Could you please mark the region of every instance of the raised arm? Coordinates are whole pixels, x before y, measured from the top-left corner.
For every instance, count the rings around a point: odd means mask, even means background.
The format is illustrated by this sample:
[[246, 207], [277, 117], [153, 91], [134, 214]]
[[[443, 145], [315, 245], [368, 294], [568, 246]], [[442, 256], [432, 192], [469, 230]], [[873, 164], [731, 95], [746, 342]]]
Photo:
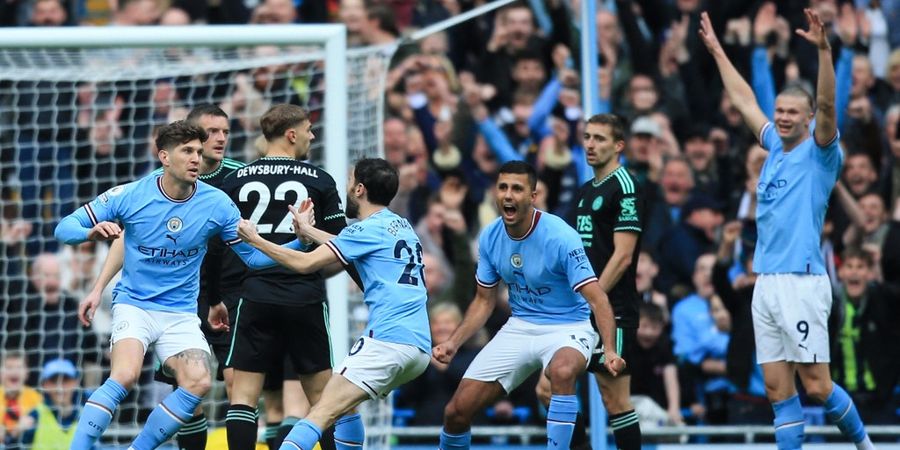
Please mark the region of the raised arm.
[[701, 28], [699, 32], [701, 38], [716, 63], [726, 91], [733, 104], [740, 112], [745, 122], [754, 134], [758, 136], [762, 128], [769, 120], [760, 108], [750, 85], [743, 78], [728, 58], [717, 37], [707, 13], [703, 12], [701, 16]]
[[815, 141], [820, 147], [829, 143], [836, 137], [835, 76], [830, 44], [823, 24], [817, 13], [811, 9], [806, 8], [804, 12], [809, 26], [809, 30], [796, 30], [798, 34], [817, 47], [819, 65], [817, 79], [816, 100], [817, 104], [816, 117], [816, 124], [814, 133]]

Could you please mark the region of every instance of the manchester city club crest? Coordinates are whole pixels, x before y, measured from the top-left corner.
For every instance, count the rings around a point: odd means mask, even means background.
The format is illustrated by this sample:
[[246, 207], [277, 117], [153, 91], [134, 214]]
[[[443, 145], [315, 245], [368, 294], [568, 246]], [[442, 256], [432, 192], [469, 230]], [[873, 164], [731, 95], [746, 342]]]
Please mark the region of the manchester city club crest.
[[522, 268], [523, 266], [523, 260], [520, 254], [516, 253], [511, 256], [510, 262], [513, 267], [518, 268]]
[[183, 225], [182, 220], [178, 217], [173, 217], [168, 220], [166, 225], [168, 231], [175, 233], [180, 231]]

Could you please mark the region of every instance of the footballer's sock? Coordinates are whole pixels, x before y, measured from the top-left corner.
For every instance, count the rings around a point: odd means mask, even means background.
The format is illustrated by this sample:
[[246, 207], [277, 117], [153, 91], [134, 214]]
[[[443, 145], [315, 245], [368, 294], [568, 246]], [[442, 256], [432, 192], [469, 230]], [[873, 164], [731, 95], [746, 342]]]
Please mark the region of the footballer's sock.
[[824, 405], [828, 419], [837, 425], [843, 435], [847, 437], [856, 444], [858, 450], [875, 450], [866, 432], [864, 425], [852, 400], [844, 389], [834, 382], [832, 392], [826, 400]]
[[564, 449], [569, 449], [575, 424], [578, 408], [578, 403], [575, 395], [562, 395], [554, 394], [551, 397], [547, 415], [547, 450]]
[[362, 449], [365, 438], [365, 429], [359, 413], [351, 415], [347, 415], [339, 419], [335, 424], [334, 441], [337, 450], [358, 450]]
[[135, 450], [153, 450], [169, 439], [184, 425], [191, 419], [195, 410], [200, 403], [202, 398], [191, 393], [183, 388], [179, 387], [165, 398], [150, 414], [141, 432], [135, 439], [131, 446]]
[[267, 422], [264, 434], [264, 439], [269, 449], [274, 449], [281, 445], [278, 439], [278, 434], [281, 422]]
[[254, 450], [256, 445], [258, 427], [257, 420], [256, 408], [248, 405], [236, 404], [232, 404], [229, 408], [226, 414], [226, 425], [228, 448], [231, 450]]
[[205, 450], [207, 441], [207, 436], [208, 424], [205, 414], [201, 412], [202, 413], [193, 417], [177, 432], [176, 439], [179, 450]]
[[612, 428], [617, 449], [626, 450], [641, 450], [641, 434], [639, 418], [635, 410], [631, 410], [610, 416], [610, 427]]
[[467, 431], [459, 434], [448, 434], [442, 429], [440, 437], [440, 443], [439, 450], [469, 450], [471, 442], [471, 431]]
[[590, 447], [585, 447], [588, 443], [586, 432], [586, 426], [583, 413], [579, 412], [576, 416], [574, 428], [572, 436], [571, 447], [573, 449], [589, 448]]
[[286, 437], [279, 450], [312, 450], [322, 435], [322, 431], [317, 426], [306, 420], [302, 420], [295, 424], [291, 431]]
[[772, 403], [775, 416], [774, 422], [776, 443], [779, 450], [796, 450], [801, 448], [804, 438], [804, 426], [805, 422], [799, 397], [796, 393], [794, 396], [780, 402]]
[[273, 450], [280, 448], [285, 438], [290, 432], [295, 424], [300, 421], [300, 418], [291, 416], [286, 416], [282, 421], [278, 429], [278, 433], [275, 442], [276, 446], [269, 448]]
[[127, 395], [127, 391], [120, 383], [108, 378], [88, 399], [83, 409], [70, 448], [80, 450], [87, 450], [93, 448], [94, 443], [98, 440], [109, 424], [118, 405]]

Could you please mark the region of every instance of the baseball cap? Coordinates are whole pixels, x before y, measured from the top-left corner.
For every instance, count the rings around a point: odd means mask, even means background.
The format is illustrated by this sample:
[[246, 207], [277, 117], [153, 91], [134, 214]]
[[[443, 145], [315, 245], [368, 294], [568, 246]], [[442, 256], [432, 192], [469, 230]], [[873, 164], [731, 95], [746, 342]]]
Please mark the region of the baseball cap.
[[73, 363], [65, 359], [59, 358], [60, 359], [55, 359], [48, 362], [44, 365], [41, 372], [40, 381], [42, 382], [57, 376], [62, 375], [69, 378], [77, 378], [77, 370]]
[[641, 134], [650, 135], [656, 137], [661, 137], [662, 131], [658, 123], [648, 116], [637, 117], [632, 123], [631, 128], [631, 134], [634, 135]]

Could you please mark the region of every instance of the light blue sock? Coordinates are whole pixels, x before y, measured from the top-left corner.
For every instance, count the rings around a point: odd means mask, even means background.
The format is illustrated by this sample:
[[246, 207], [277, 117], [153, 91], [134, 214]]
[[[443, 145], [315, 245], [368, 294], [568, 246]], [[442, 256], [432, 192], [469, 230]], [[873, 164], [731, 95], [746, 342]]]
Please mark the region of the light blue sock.
[[341, 418], [335, 423], [335, 429], [334, 433], [335, 445], [337, 450], [355, 450], [362, 449], [365, 438], [365, 429], [359, 413], [351, 415], [348, 415]]
[[560, 449], [569, 449], [578, 411], [578, 403], [575, 395], [552, 395], [547, 415], [547, 450]]
[[108, 426], [118, 405], [127, 395], [127, 391], [120, 383], [108, 378], [88, 399], [82, 411], [71, 445], [71, 450], [90, 450]]
[[312, 450], [322, 435], [322, 431], [312, 423], [306, 420], [302, 420], [295, 424], [290, 432], [283, 441], [280, 450]]
[[834, 382], [832, 392], [827, 399], [824, 404], [827, 416], [830, 421], [838, 426], [843, 435], [851, 439], [853, 443], [858, 443], [866, 439], [867, 435], [863, 424], [854, 403], [845, 390]]
[[153, 450], [169, 439], [187, 422], [193, 417], [193, 412], [203, 399], [180, 387], [170, 394], [151, 412], [142, 430], [133, 442], [130, 448], [137, 450]]
[[471, 430], [460, 434], [448, 434], [442, 428], [440, 440], [439, 450], [469, 450], [471, 442]]
[[801, 448], [804, 438], [804, 426], [805, 422], [801, 405], [798, 394], [780, 402], [774, 403], [772, 405], [775, 415], [774, 421], [776, 442], [778, 450], [796, 450]]

